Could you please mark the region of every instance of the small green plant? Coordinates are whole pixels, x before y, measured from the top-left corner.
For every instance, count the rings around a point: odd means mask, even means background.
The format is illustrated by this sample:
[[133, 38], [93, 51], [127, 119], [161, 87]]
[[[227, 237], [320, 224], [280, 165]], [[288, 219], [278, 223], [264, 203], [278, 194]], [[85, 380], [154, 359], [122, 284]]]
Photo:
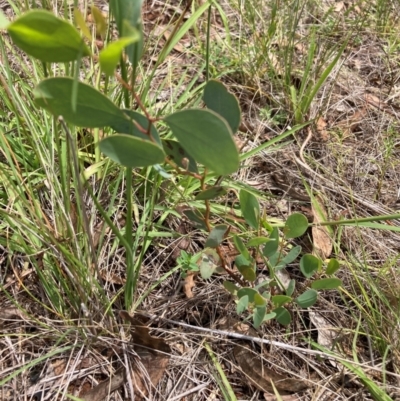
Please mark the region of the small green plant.
[[[291, 322], [287, 305], [294, 302], [301, 307], [310, 307], [317, 299], [317, 289], [336, 288], [341, 285], [340, 280], [331, 278], [312, 281], [310, 290], [296, 291], [294, 279], [286, 289], [279, 281], [276, 272], [297, 259], [301, 251], [300, 246], [291, 247], [290, 240], [304, 234], [308, 226], [307, 220], [300, 214], [291, 215], [284, 226], [282, 239], [277, 227], [271, 227], [260, 215], [260, 208], [257, 198], [245, 189], [239, 191], [241, 213], [249, 227], [258, 233], [245, 243], [238, 234], [231, 237], [238, 252], [234, 270], [228, 265], [221, 245], [231, 228], [228, 224], [213, 224], [212, 201], [230, 190], [223, 178], [237, 171], [240, 164], [240, 156], [233, 137], [240, 125], [241, 113], [237, 99], [219, 81], [209, 80], [204, 87], [202, 99], [206, 108], [192, 108], [161, 116], [152, 116], [145, 101], [135, 89], [136, 70], [142, 55], [143, 35], [140, 17], [141, 1], [131, 7], [125, 0], [113, 0], [109, 3], [118, 27], [119, 38], [109, 44], [95, 57], [85, 42], [84, 37], [90, 38], [89, 30], [85, 26], [79, 12], [75, 11], [75, 19], [84, 35], [68, 22], [42, 10], [31, 11], [19, 17], [6, 28], [16, 45], [30, 55], [40, 60], [48, 72], [50, 63], [70, 63], [66, 76], [51, 76], [38, 83], [33, 92], [36, 105], [58, 118], [60, 128], [64, 131], [72, 149], [74, 145], [70, 126], [100, 129], [110, 133], [100, 140], [94, 138], [94, 146], [115, 162], [125, 167], [127, 214], [132, 215], [132, 169], [137, 167], [153, 169], [161, 182], [174, 177], [183, 181], [187, 179], [196, 189], [193, 199], [184, 199], [197, 205], [184, 212], [194, 225], [208, 234], [203, 251], [193, 256], [183, 251], [178, 261], [185, 275], [189, 271], [198, 271], [205, 280], [215, 272], [224, 272], [232, 279], [224, 283], [225, 288], [238, 297], [237, 312], [250, 311], [256, 328], [265, 321], [275, 317], [282, 325]], [[107, 222], [125, 247], [127, 260], [127, 282], [125, 286], [125, 306], [129, 310], [134, 299], [134, 293], [140, 272], [140, 261], [132, 251], [135, 240], [131, 222], [128, 218], [123, 237], [109, 219]], [[104, 93], [79, 80], [79, 70], [85, 57], [98, 64], [104, 80]], [[112, 74], [117, 77], [124, 100], [124, 107], [119, 107], [106, 96], [107, 81]], [[322, 261], [311, 255], [304, 255], [300, 262], [300, 269], [307, 279], [321, 271]], [[269, 279], [256, 285], [257, 272], [255, 262], [257, 255], [262, 255], [269, 271]], [[99, 26], [106, 26], [99, 13], [92, 9]], [[116, 70], [119, 63], [121, 76]]]
[[[245, 190], [241, 190], [239, 196], [241, 213], [249, 227], [255, 231], [256, 235], [234, 235], [228, 239], [232, 240], [238, 253], [235, 259], [234, 268], [231, 269], [225, 265], [225, 270], [232, 279], [223, 282], [224, 288], [237, 298], [237, 313], [241, 314], [245, 311], [249, 312], [248, 318], [253, 320], [254, 327], [259, 327], [262, 323], [274, 318], [281, 324], [286, 325], [290, 324], [291, 318], [290, 308], [294, 305], [304, 308], [312, 307], [317, 300], [318, 290], [336, 289], [342, 285], [341, 280], [333, 276], [340, 266], [339, 262], [333, 258], [325, 265], [321, 259], [311, 254], [303, 254], [298, 264], [299, 269], [305, 278], [305, 282], [301, 283], [301, 288], [296, 288], [296, 282], [294, 278], [285, 284], [281, 282], [278, 272], [284, 269], [298, 259], [302, 250], [300, 246], [293, 246], [290, 241], [295, 238], [302, 236], [306, 231], [309, 225], [305, 216], [299, 213], [290, 215], [280, 230], [277, 226], [273, 227], [264, 219], [260, 217], [260, 207], [257, 198], [251, 193]], [[195, 257], [202, 277], [207, 280], [213, 273], [221, 273], [220, 265], [225, 263], [220, 247], [228, 231], [228, 226], [220, 224], [212, 228], [205, 243], [205, 249], [201, 253], [203, 258]], [[261, 256], [269, 275], [259, 283], [256, 260]], [[244, 236], [248, 237], [246, 241], [242, 240]]]

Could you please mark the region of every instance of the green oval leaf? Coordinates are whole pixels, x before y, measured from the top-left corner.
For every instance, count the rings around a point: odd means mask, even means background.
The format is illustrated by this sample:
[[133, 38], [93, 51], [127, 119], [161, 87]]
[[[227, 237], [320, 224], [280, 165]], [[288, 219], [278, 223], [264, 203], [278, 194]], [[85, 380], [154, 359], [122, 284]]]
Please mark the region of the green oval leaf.
[[276, 305], [274, 306], [278, 307], [283, 306], [283, 305], [292, 301], [292, 299], [290, 296], [282, 295], [275, 295], [271, 297], [272, 302]]
[[211, 277], [211, 276], [216, 270], [218, 266], [219, 258], [218, 254], [216, 253], [214, 249], [206, 248], [202, 253], [199, 262], [199, 267], [200, 273], [203, 279], [207, 279]]
[[93, 5], [91, 7], [91, 13], [94, 19], [96, 27], [96, 34], [104, 38], [107, 32], [107, 26], [108, 26], [107, 22], [102, 13], [100, 9]]
[[259, 237], [254, 237], [249, 240], [247, 244], [247, 247], [256, 247], [266, 243], [270, 241], [270, 238], [261, 236]]
[[103, 139], [99, 144], [100, 150], [112, 160], [124, 166], [132, 168], [149, 166], [160, 163], [164, 161], [165, 155], [162, 149], [154, 143], [147, 141], [125, 134], [116, 134]]
[[295, 288], [296, 281], [293, 279], [291, 279], [288, 286], [287, 285], [286, 294], [287, 295], [291, 297], [293, 295]]
[[244, 287], [239, 290], [237, 294], [238, 297], [241, 298], [244, 296], [248, 296], [248, 301], [252, 303], [254, 302], [254, 298], [257, 293], [258, 295], [258, 292], [252, 288], [246, 287]]
[[271, 312], [267, 314], [264, 317], [263, 321], [265, 322], [275, 318], [276, 317], [276, 313], [275, 312]]
[[[125, 118], [121, 120], [117, 120], [110, 125], [117, 133], [123, 134], [127, 134], [135, 136], [142, 139], [149, 140], [149, 135], [146, 133], [148, 132], [150, 123], [146, 116], [138, 112], [133, 110], [123, 109], [122, 111], [124, 114]], [[153, 141], [162, 146], [162, 142], [160, 138], [159, 134], [154, 124], [151, 124], [150, 129], [150, 135]], [[146, 130], [142, 133], [141, 129]]]
[[131, 36], [134, 30], [139, 33], [140, 38], [139, 41], [127, 47], [125, 51], [134, 68], [136, 68], [137, 64], [141, 57], [143, 46], [143, 33], [141, 19], [141, 11], [143, 0], [128, 1], [124, 0], [110, 0], [110, 7], [115, 19], [119, 33], [119, 38]]
[[266, 300], [261, 294], [257, 293], [254, 296], [254, 303], [256, 306], [257, 307], [261, 307], [266, 305]]
[[209, 80], [204, 89], [203, 100], [208, 108], [216, 112], [227, 121], [233, 133], [236, 133], [240, 124], [241, 112], [238, 100], [233, 94], [229, 93], [226, 87], [221, 82], [214, 80]]
[[283, 268], [290, 263], [297, 259], [297, 258], [301, 252], [302, 249], [301, 246], [294, 246], [287, 254], [287, 255], [274, 266], [276, 268], [275, 269], [279, 270]]
[[245, 280], [249, 281], [250, 282], [254, 282], [256, 279], [256, 273], [254, 267], [250, 266], [241, 266], [243, 267], [238, 268], [238, 269]]
[[243, 217], [250, 226], [255, 229], [258, 229], [259, 224], [260, 212], [260, 208], [259, 203], [256, 197], [251, 193], [245, 190], [240, 190], [239, 198], [240, 200], [240, 205]]
[[207, 248], [215, 248], [221, 244], [224, 239], [224, 236], [228, 228], [228, 226], [224, 224], [220, 224], [213, 227], [206, 241], [204, 246]]
[[261, 325], [265, 320], [264, 320], [266, 312], [266, 306], [264, 305], [262, 306], [256, 307], [253, 313], [253, 322], [254, 326], [256, 329], [260, 327]]
[[184, 210], [183, 213], [196, 227], [201, 229], [205, 231], [207, 231], [207, 227], [204, 220], [204, 217], [199, 210], [195, 209], [196, 210], [187, 209], [189, 210]]
[[340, 264], [338, 260], [334, 258], [333, 258], [329, 260], [326, 270], [326, 274], [330, 274], [329, 275], [333, 274], [340, 269]]
[[304, 255], [303, 255], [300, 261], [300, 269], [303, 274], [306, 278], [309, 278], [313, 276], [313, 274], [317, 272], [320, 268], [322, 264], [321, 260], [313, 255], [311, 254], [306, 254]]
[[300, 213], [292, 213], [294, 214], [290, 215], [286, 221], [284, 231], [286, 238], [295, 238], [299, 237], [305, 233], [308, 227], [308, 221], [306, 217], [302, 214]]
[[320, 290], [325, 289], [323, 290], [335, 289], [339, 288], [342, 284], [341, 280], [337, 278], [323, 278], [325, 279], [321, 279], [314, 281], [311, 285], [312, 289]]
[[289, 325], [291, 322], [291, 316], [288, 310], [283, 307], [278, 307], [280, 308], [277, 308], [272, 312], [276, 313], [276, 319], [280, 324], [285, 325]]
[[297, 298], [296, 297], [295, 301], [299, 306], [303, 308], [307, 308], [315, 304], [317, 300], [318, 295], [317, 291], [313, 290], [307, 290]]
[[236, 235], [233, 236], [233, 241], [236, 248], [239, 253], [245, 257], [243, 258], [250, 259], [250, 254], [244, 243], [240, 237]]
[[266, 243], [266, 244], [263, 249], [263, 255], [268, 258], [270, 258], [277, 253], [279, 246], [279, 232], [277, 227], [274, 227], [270, 235], [270, 241]]
[[195, 197], [196, 200], [208, 200], [216, 198], [226, 194], [226, 190], [224, 187], [218, 186], [213, 186], [197, 194]]
[[240, 298], [238, 303], [237, 306], [237, 313], [240, 314], [244, 312], [248, 307], [249, 299], [248, 295], [244, 295], [244, 296]]
[[198, 169], [195, 161], [182, 147], [178, 141], [166, 139], [162, 139], [162, 143], [164, 150], [167, 155], [167, 157], [175, 163], [180, 167], [191, 172], [198, 173]]
[[105, 74], [109, 76], [113, 74], [115, 69], [120, 61], [122, 53], [124, 48], [136, 42], [140, 39], [139, 34], [135, 30], [131, 36], [122, 38], [116, 41], [109, 44], [105, 49], [100, 52], [99, 59], [101, 69]]
[[33, 10], [24, 14], [8, 26], [8, 31], [15, 45], [28, 54], [44, 62], [67, 62], [76, 60], [81, 56], [86, 56], [90, 55], [90, 51], [83, 41], [78, 31], [68, 22], [60, 19], [50, 12], [43, 10]]
[[224, 281], [223, 284], [224, 288], [230, 293], [233, 295], [237, 295], [238, 287], [234, 284], [233, 283], [228, 281]]
[[165, 122], [169, 125], [174, 135], [178, 140], [182, 146], [195, 160], [219, 175], [227, 175], [236, 171], [239, 166], [239, 158], [238, 151], [234, 142], [231, 130], [226, 122], [216, 113], [209, 110], [190, 109], [174, 113], [164, 118]]
[[126, 120], [124, 113], [112, 102], [105, 96], [91, 86], [78, 82], [77, 87], [76, 108], [74, 109], [72, 104], [74, 79], [63, 77], [46, 79], [39, 83], [33, 92], [36, 104], [45, 109], [55, 116], [62, 116], [68, 122], [77, 126], [92, 128], [110, 126], [121, 120]]

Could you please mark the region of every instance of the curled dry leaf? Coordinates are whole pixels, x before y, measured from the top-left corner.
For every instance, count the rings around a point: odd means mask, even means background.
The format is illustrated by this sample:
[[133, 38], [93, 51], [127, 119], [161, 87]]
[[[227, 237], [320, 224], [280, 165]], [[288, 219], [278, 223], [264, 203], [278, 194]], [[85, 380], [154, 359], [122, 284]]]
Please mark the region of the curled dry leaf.
[[312, 204], [312, 210], [314, 218], [314, 222], [316, 225], [312, 227], [312, 231], [314, 251], [315, 256], [319, 256], [323, 259], [328, 258], [332, 252], [333, 247], [331, 238], [330, 237], [328, 229], [324, 226], [318, 226], [322, 222], [327, 221], [327, 214], [324, 206], [322, 201], [320, 197], [314, 197]]
[[[328, 349], [332, 349], [334, 342], [338, 336], [338, 330], [335, 330], [332, 326], [321, 314], [314, 312], [310, 311], [309, 314], [310, 319], [313, 324], [317, 329], [318, 333], [317, 342], [321, 345]], [[329, 360], [334, 367], [338, 366], [335, 361]]]
[[253, 352], [248, 348], [237, 344], [234, 349], [234, 355], [237, 362], [242, 370], [253, 385], [262, 391], [267, 392], [274, 393], [271, 383], [272, 380], [276, 388], [282, 395], [290, 393], [295, 393], [303, 390], [309, 387], [306, 381], [295, 379], [279, 374], [272, 370], [264, 366], [263, 366], [261, 358], [255, 356]]
[[196, 272], [188, 272], [184, 280], [183, 288], [186, 296], [188, 298], [193, 298], [194, 296], [192, 289], [195, 285], [194, 278], [196, 274]]

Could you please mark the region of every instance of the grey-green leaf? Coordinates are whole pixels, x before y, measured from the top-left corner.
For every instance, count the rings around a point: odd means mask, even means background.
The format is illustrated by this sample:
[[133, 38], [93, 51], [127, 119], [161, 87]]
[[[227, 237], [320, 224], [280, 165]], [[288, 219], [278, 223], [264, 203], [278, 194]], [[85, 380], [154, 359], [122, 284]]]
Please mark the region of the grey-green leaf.
[[331, 258], [328, 263], [326, 270], [326, 274], [330, 274], [329, 275], [333, 274], [338, 270], [340, 269], [340, 264], [338, 260], [334, 258]]
[[307, 254], [303, 255], [300, 261], [300, 269], [303, 274], [306, 278], [309, 278], [313, 276], [313, 274], [317, 272], [321, 266], [322, 263], [320, 259], [311, 254]]
[[33, 92], [36, 104], [45, 109], [55, 116], [61, 116], [68, 122], [77, 126], [82, 127], [94, 128], [98, 127], [111, 126], [116, 123], [127, 118], [119, 108], [105, 96], [91, 86], [78, 82], [77, 87], [76, 108], [74, 109], [72, 103], [74, 79], [63, 77], [45, 79], [39, 83]]
[[193, 109], [189, 109], [173, 113], [163, 119], [170, 127], [174, 135], [178, 140], [184, 149], [198, 162], [220, 175], [228, 175], [236, 171], [239, 166], [239, 155], [233, 137], [231, 130], [225, 120], [216, 113], [209, 110]]
[[277, 313], [276, 314], [276, 319], [280, 324], [285, 325], [289, 325], [291, 322], [291, 316], [288, 310], [283, 307], [278, 307], [280, 308], [276, 308], [273, 312]]
[[163, 148], [169, 159], [175, 163], [180, 167], [191, 172], [198, 173], [198, 170], [196, 162], [182, 147], [178, 141], [167, 139], [163, 139], [162, 142]]
[[214, 80], [209, 80], [204, 89], [203, 99], [207, 107], [217, 113], [227, 121], [233, 133], [236, 133], [240, 124], [241, 112], [238, 100], [233, 94], [229, 93], [225, 86], [221, 82]]
[[286, 238], [295, 238], [299, 237], [305, 233], [308, 227], [308, 221], [306, 217], [302, 214], [300, 213], [292, 213], [294, 214], [290, 215], [286, 221], [284, 231]]
[[296, 297], [295, 301], [299, 306], [303, 308], [307, 308], [315, 304], [317, 300], [318, 295], [317, 291], [313, 290], [307, 290], [297, 298]]
[[260, 212], [260, 208], [259, 203], [256, 197], [251, 193], [247, 191], [242, 189], [239, 195], [241, 211], [244, 218], [249, 225], [254, 229], [258, 229], [259, 224]]
[[206, 241], [204, 246], [207, 248], [215, 248], [221, 244], [224, 239], [224, 236], [228, 228], [228, 226], [224, 224], [219, 224], [221, 225], [216, 225], [211, 231]]
[[195, 197], [196, 200], [208, 200], [216, 198], [221, 196], [225, 194], [227, 190], [223, 187], [219, 186], [213, 186], [211, 187], [206, 189], [197, 194]]
[[163, 162], [165, 157], [163, 150], [158, 146], [152, 142], [144, 140], [125, 134], [115, 134], [117, 135], [112, 135], [102, 140], [99, 144], [101, 151], [112, 160], [124, 166], [132, 168], [149, 166]]
[[323, 278], [325, 279], [320, 279], [313, 282], [311, 285], [312, 288], [318, 290], [324, 290], [335, 289], [339, 288], [342, 284], [341, 280], [337, 278]]
[[78, 31], [68, 22], [56, 17], [53, 13], [43, 10], [33, 10], [22, 15], [9, 25], [7, 29], [15, 45], [30, 55], [44, 62], [67, 62], [76, 60], [80, 57], [89, 55], [90, 51], [83, 41]]

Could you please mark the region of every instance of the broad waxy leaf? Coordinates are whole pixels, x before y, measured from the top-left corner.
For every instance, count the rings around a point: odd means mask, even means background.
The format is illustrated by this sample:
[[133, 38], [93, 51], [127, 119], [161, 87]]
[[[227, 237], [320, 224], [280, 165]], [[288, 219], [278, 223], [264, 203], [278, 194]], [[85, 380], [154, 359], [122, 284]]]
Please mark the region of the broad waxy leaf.
[[96, 34], [102, 36], [100, 37], [104, 37], [107, 31], [107, 22], [99, 8], [95, 7], [97, 6], [92, 5], [91, 8], [91, 12], [95, 22], [96, 26]]
[[109, 76], [113, 74], [115, 69], [120, 61], [122, 53], [125, 47], [139, 40], [139, 34], [136, 33], [131, 36], [122, 38], [116, 41], [109, 44], [105, 49], [100, 52], [99, 59], [101, 68], [104, 73]]
[[[117, 120], [109, 126], [117, 132], [123, 134], [127, 134], [135, 136], [142, 139], [149, 140], [149, 136], [147, 135], [147, 131], [149, 127], [149, 120], [142, 114], [138, 112], [133, 110], [123, 109], [123, 111], [125, 118], [121, 120]], [[150, 134], [153, 141], [162, 146], [162, 143], [157, 130], [153, 123], [151, 125], [150, 130]], [[146, 131], [146, 133], [142, 132], [137, 126], [134, 122], [136, 122], [140, 127]]]
[[199, 266], [200, 273], [203, 279], [207, 279], [211, 277], [211, 276], [216, 270], [218, 266], [219, 260], [220, 260], [218, 255], [215, 250], [210, 248], [207, 248], [202, 252], [201, 257], [198, 262]]
[[250, 259], [250, 254], [247, 248], [242, 240], [239, 236], [235, 235], [233, 237], [233, 241], [237, 250], [244, 258], [249, 259]]
[[334, 258], [333, 258], [329, 260], [326, 270], [326, 274], [333, 274], [338, 270], [340, 269], [340, 264], [338, 260]]
[[277, 227], [274, 227], [274, 228], [270, 235], [270, 241], [266, 243], [263, 249], [263, 255], [268, 258], [270, 258], [277, 253], [279, 246], [279, 232]]
[[74, 16], [74, 20], [76, 25], [81, 29], [83, 35], [90, 41], [92, 40], [92, 37], [89, 29], [87, 25], [84, 17], [78, 8], [75, 8], [73, 12]]
[[325, 279], [320, 279], [313, 282], [312, 282], [311, 286], [313, 289], [320, 290], [324, 289], [326, 290], [339, 288], [342, 284], [341, 280], [337, 278], [323, 278]]
[[280, 324], [285, 325], [289, 325], [291, 322], [291, 316], [288, 310], [283, 307], [280, 307], [276, 309], [272, 312], [276, 313], [276, 319]]
[[279, 261], [279, 263], [275, 266], [275, 269], [281, 269], [285, 267], [287, 265], [293, 262], [298, 257], [301, 252], [302, 249], [301, 246], [294, 246], [287, 254], [283, 259]]
[[236, 285], [229, 281], [224, 281], [223, 284], [224, 288], [230, 293], [233, 295], [236, 295], [238, 290], [238, 287]]
[[237, 266], [241, 274], [246, 281], [253, 282], [256, 280], [256, 273], [254, 267], [250, 266]]
[[246, 295], [248, 296], [248, 301], [252, 303], [254, 302], [254, 298], [257, 293], [258, 295], [258, 292], [252, 288], [246, 287], [244, 287], [239, 290], [237, 294], [238, 297], [241, 298]]
[[300, 213], [292, 213], [294, 214], [290, 215], [286, 221], [284, 231], [286, 238], [295, 238], [299, 237], [305, 233], [308, 227], [308, 221], [306, 217], [302, 214]]
[[286, 290], [286, 295], [291, 296], [293, 295], [295, 289], [296, 281], [293, 279], [291, 279], [288, 286]]
[[270, 241], [270, 238], [261, 236], [259, 237], [254, 237], [249, 240], [247, 244], [247, 247], [254, 247], [259, 246], [266, 243]]
[[182, 146], [195, 160], [219, 175], [228, 175], [236, 171], [239, 166], [239, 154], [233, 139], [232, 133], [226, 121], [210, 110], [193, 109], [189, 109], [174, 113], [164, 118], [164, 120], [170, 127], [174, 135], [178, 140]]
[[110, 0], [110, 7], [115, 19], [118, 29], [120, 38], [130, 36], [131, 36], [134, 29], [139, 33], [139, 40], [135, 43], [127, 47], [125, 51], [135, 69], [141, 56], [143, 45], [143, 36], [141, 20], [141, 11], [143, 0]]
[[219, 186], [213, 186], [197, 194], [195, 197], [196, 200], [208, 200], [216, 198], [221, 196], [225, 194], [227, 190], [223, 187]]
[[60, 78], [48, 78], [39, 83], [33, 92], [36, 104], [45, 109], [55, 116], [62, 116], [68, 122], [77, 126], [91, 128], [110, 126], [117, 122], [127, 120], [123, 112], [105, 96], [91, 86], [78, 82], [77, 87], [76, 109], [74, 110], [72, 106], [72, 99], [74, 80], [71, 78]]
[[248, 307], [249, 299], [248, 295], [245, 295], [240, 298], [238, 303], [237, 306], [237, 313], [240, 314], [244, 312]]
[[313, 290], [307, 290], [297, 298], [296, 297], [295, 301], [299, 306], [303, 308], [307, 308], [313, 305], [314, 305], [317, 300], [318, 295], [317, 291]]
[[44, 62], [67, 62], [76, 60], [81, 56], [86, 56], [90, 55], [90, 51], [83, 41], [78, 31], [68, 22], [57, 17], [50, 12], [43, 10], [33, 10], [24, 14], [9, 25], [7, 30], [15, 44], [26, 53]]
[[224, 224], [219, 224], [221, 225], [216, 225], [211, 231], [206, 241], [204, 246], [207, 248], [215, 248], [221, 244], [224, 239], [224, 236], [228, 228], [228, 226]]
[[209, 80], [204, 89], [203, 100], [208, 108], [217, 113], [227, 121], [233, 133], [236, 133], [240, 125], [241, 113], [239, 103], [236, 97], [230, 93], [228, 91], [224, 85], [220, 82], [215, 80]]
[[204, 230], [204, 231], [208, 230], [204, 220], [204, 216], [197, 210], [198, 209], [194, 210], [188, 209], [190, 210], [184, 210], [183, 213], [196, 227]]
[[257, 199], [254, 195], [249, 192], [245, 190], [240, 190], [239, 199], [240, 197], [240, 205], [243, 217], [246, 221], [252, 228], [257, 229], [259, 225], [260, 210], [259, 203]]
[[261, 325], [265, 320], [264, 320], [266, 313], [266, 307], [267, 306], [264, 305], [256, 307], [253, 313], [253, 320], [254, 326], [256, 329], [260, 327]]
[[168, 157], [170, 159], [180, 167], [191, 172], [198, 173], [198, 169], [195, 161], [182, 147], [178, 141], [167, 139], [162, 139], [162, 143], [164, 150]]
[[282, 295], [275, 295], [271, 297], [272, 302], [278, 307], [283, 306], [283, 305], [292, 301], [292, 299], [290, 296]]
[[151, 166], [160, 163], [164, 160], [165, 155], [162, 149], [150, 141], [147, 141], [124, 134], [115, 134], [103, 139], [99, 144], [101, 151], [112, 160], [126, 167], [130, 167], [130, 168]]
[[309, 278], [320, 269], [322, 263], [320, 259], [311, 254], [306, 254], [304, 255], [303, 255], [300, 261], [300, 269], [303, 274], [306, 278]]

